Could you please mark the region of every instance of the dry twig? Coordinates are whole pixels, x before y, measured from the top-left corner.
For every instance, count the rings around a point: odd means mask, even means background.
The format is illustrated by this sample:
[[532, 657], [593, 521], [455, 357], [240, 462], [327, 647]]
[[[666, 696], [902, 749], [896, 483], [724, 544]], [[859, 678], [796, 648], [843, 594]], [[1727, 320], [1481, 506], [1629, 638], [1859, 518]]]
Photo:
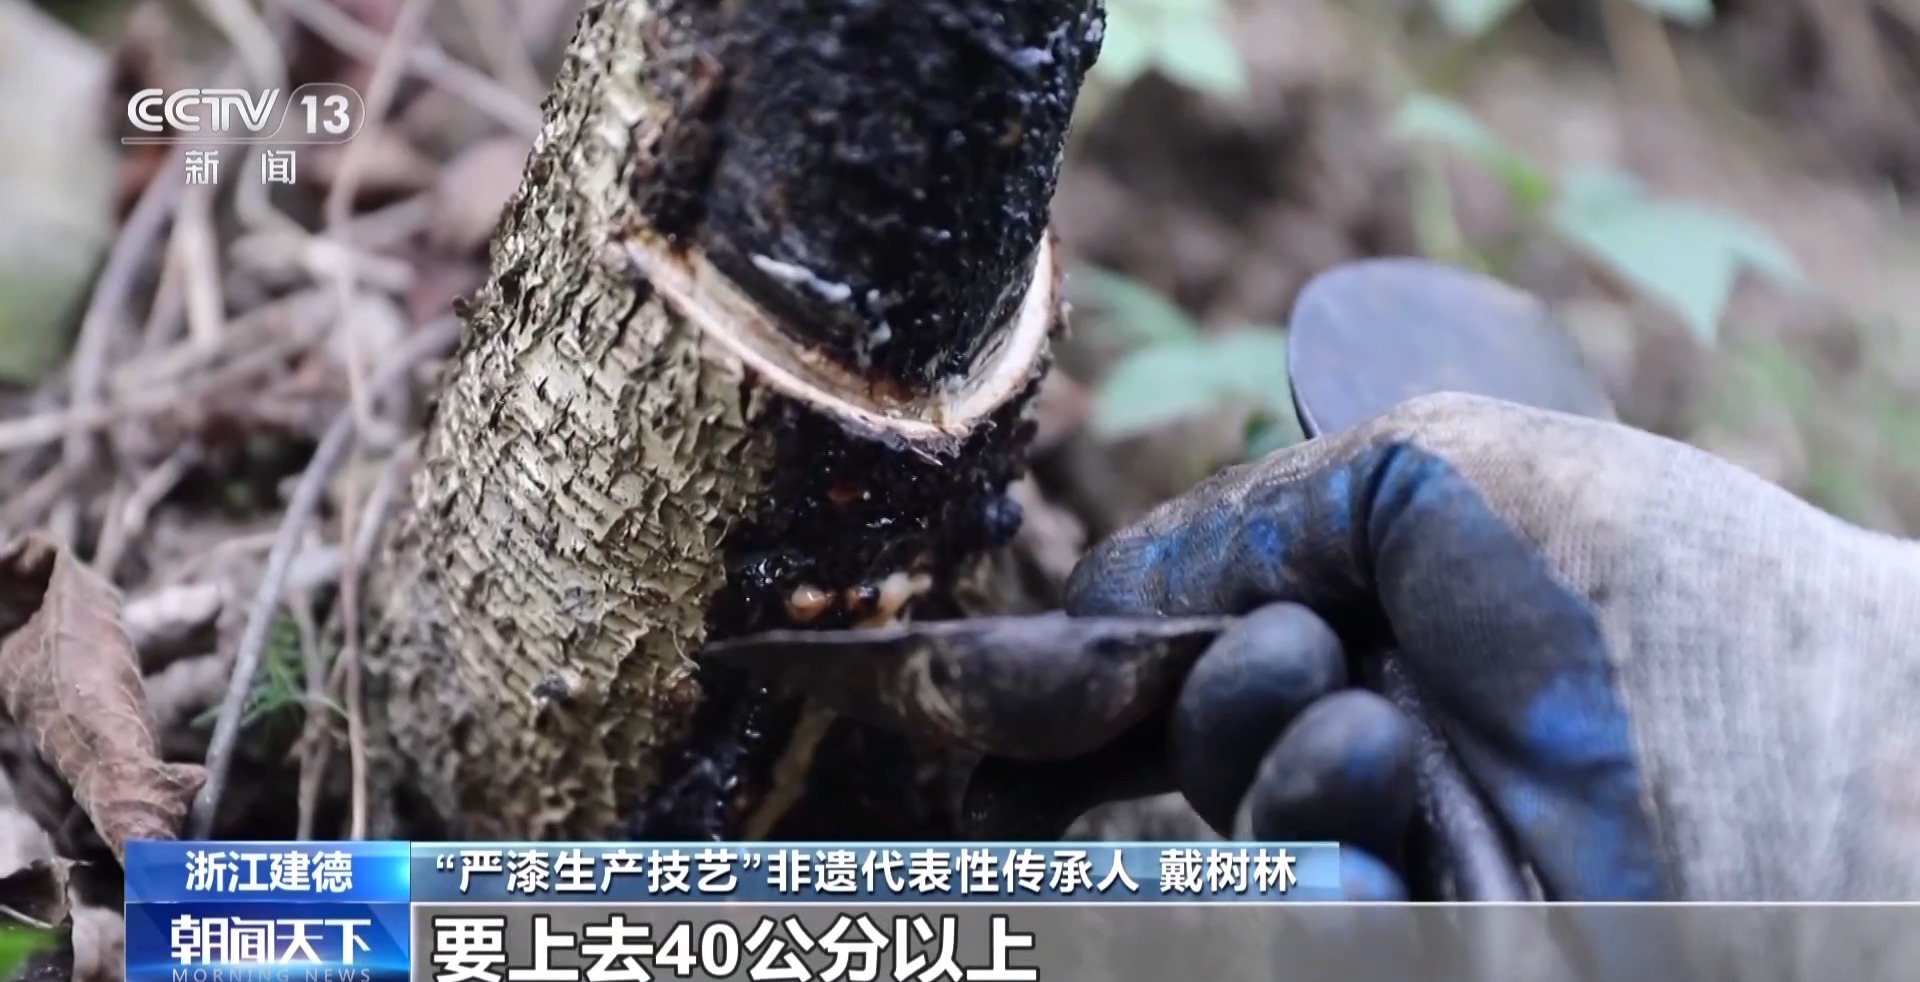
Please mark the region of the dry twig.
[[185, 315], [185, 273], [181, 256], [183, 250], [177, 233], [171, 238], [167, 254], [162, 261], [158, 286], [141, 332], [141, 355], [150, 355], [172, 343]]
[[[341, 579], [341, 619], [343, 634], [340, 661], [348, 665], [348, 743], [353, 775], [351, 838], [363, 838], [366, 826], [364, 741], [359, 713], [359, 580], [352, 547], [348, 548]], [[436, 0], [406, 0], [378, 54], [366, 95], [366, 111], [369, 129], [383, 125], [401, 80], [408, 54], [418, 41]], [[325, 204], [328, 236], [343, 252], [352, 251], [349, 229], [355, 200], [372, 141], [364, 140], [348, 146]], [[356, 323], [343, 323], [351, 411], [361, 434], [372, 433], [373, 415], [372, 397], [364, 380], [361, 331]], [[335, 272], [336, 296], [342, 312], [349, 314], [358, 306], [353, 264], [342, 262]], [[354, 542], [354, 524], [358, 511], [349, 488], [344, 531], [348, 543]]]
[[65, 464], [56, 462], [51, 468], [10, 499], [0, 511], [0, 535], [8, 535], [35, 525], [67, 488], [71, 471]]
[[[346, 231], [373, 141], [369, 137], [383, 123], [398, 89], [407, 52], [414, 46], [436, 0], [405, 0], [390, 34], [381, 47], [365, 97], [367, 122], [359, 141], [347, 145], [337, 177], [329, 189], [325, 209], [329, 237], [343, 252], [352, 253]], [[362, 432], [371, 432], [372, 404], [366, 391], [360, 337], [355, 324], [345, 322], [343, 339], [348, 372], [349, 402]], [[357, 290], [352, 262], [341, 262], [335, 270], [336, 298], [343, 317], [354, 310]]]
[[[202, 838], [210, 830], [229, 769], [246, 699], [253, 685], [276, 608], [307, 522], [312, 518], [326, 487], [356, 438], [355, 416], [349, 408], [338, 413], [316, 450], [293, 495], [274, 541], [265, 573], [251, 605], [207, 755], [208, 780], [194, 801], [189, 824], [190, 834]], [[368, 387], [376, 392], [404, 382], [415, 363], [446, 352], [459, 337], [459, 321], [446, 317], [419, 330]]]
[[322, 695], [326, 690], [326, 668], [320, 655], [319, 633], [309, 602], [303, 601], [288, 605], [299, 635], [306, 689], [303, 729], [295, 750], [300, 759], [300, 775], [297, 793], [296, 839], [304, 842], [313, 838], [313, 823], [328, 764], [331, 758], [327, 729], [328, 718]]
[[[129, 417], [159, 412], [176, 404], [181, 393], [150, 391], [116, 404], [77, 406], [13, 420], [0, 420], [0, 454], [40, 446], [77, 435], [84, 440], [92, 431]], [[69, 480], [77, 476], [74, 462], [63, 462], [62, 471]]]
[[191, 406], [233, 385], [269, 371], [313, 343], [318, 338], [303, 334], [242, 353], [229, 363], [195, 378], [169, 385], [143, 386], [118, 402], [81, 411], [70, 409], [53, 411], [15, 420], [0, 420], [0, 453], [44, 445], [76, 430], [86, 432], [134, 418], [144, 417]]
[[546, 86], [541, 78], [515, 21], [515, 12], [500, 0], [467, 0], [457, 7], [465, 17], [472, 35], [478, 44], [494, 78], [528, 102], [537, 104], [544, 95]]
[[224, 329], [226, 301], [221, 276], [219, 252], [214, 225], [215, 198], [210, 187], [196, 186], [187, 190], [175, 224], [173, 240], [183, 284], [188, 333], [197, 347], [216, 348]]
[[317, 288], [308, 288], [258, 306], [228, 321], [221, 346], [211, 349], [190, 345], [178, 345], [120, 367], [114, 374], [111, 387], [120, 395], [164, 385], [203, 368], [236, 351], [250, 350], [262, 340], [262, 335], [280, 333], [312, 342], [335, 314], [331, 292]]
[[347, 554], [347, 568], [358, 570], [370, 562], [383, 530], [418, 452], [420, 439], [416, 436], [402, 444], [385, 462], [362, 511], [358, 528]]
[[[247, 0], [199, 0], [200, 4], [234, 47], [257, 87], [268, 88], [284, 86], [287, 81], [287, 58], [282, 50], [290, 34], [289, 16], [275, 3], [268, 3], [266, 11], [258, 10]], [[271, 200], [270, 188], [265, 182], [248, 182], [242, 184], [233, 198], [235, 214], [244, 226], [257, 232], [281, 235], [300, 241], [310, 238], [310, 233], [296, 221], [278, 210]], [[242, 166], [249, 173], [257, 168], [265, 146], [255, 145], [248, 147]]]
[[347, 721], [349, 754], [353, 788], [350, 804], [350, 838], [364, 838], [367, 827], [366, 781], [367, 767], [364, 733], [364, 711], [360, 589], [363, 570], [372, 557], [385, 522], [411, 464], [417, 443], [411, 442], [388, 458], [350, 538], [341, 574], [339, 604], [343, 641], [336, 668], [344, 670], [344, 699]]
[[198, 5], [233, 46], [235, 54], [255, 85], [265, 87], [283, 85], [286, 77], [286, 62], [281, 49], [281, 41], [267, 21], [245, 0], [198, 0]]
[[142, 478], [122, 501], [118, 501], [107, 516], [93, 560], [94, 567], [104, 576], [112, 580], [128, 546], [145, 526], [152, 508], [171, 492], [198, 458], [200, 448], [191, 443], [178, 449], [157, 467]]
[[69, 420], [64, 429], [63, 463], [72, 478], [91, 468], [92, 428], [77, 421], [91, 419], [106, 378], [106, 361], [111, 350], [112, 328], [122, 312], [147, 256], [178, 204], [184, 186], [176, 178], [185, 152], [177, 150], [155, 176], [119, 232], [82, 318], [72, 358]]
[[[420, 44], [406, 52], [405, 67], [415, 75], [463, 99], [511, 131], [530, 139], [538, 135], [543, 120], [538, 104], [530, 104], [487, 75], [456, 60], [435, 46]], [[334, 46], [364, 60], [375, 60], [383, 42], [379, 33], [360, 24], [326, 0], [282, 0], [283, 7], [316, 34]]]
[[123, 623], [139, 655], [142, 671], [150, 676], [183, 657], [208, 653], [216, 646], [217, 621], [225, 605], [220, 587], [212, 584], [191, 584], [166, 588], [131, 599], [123, 607]]

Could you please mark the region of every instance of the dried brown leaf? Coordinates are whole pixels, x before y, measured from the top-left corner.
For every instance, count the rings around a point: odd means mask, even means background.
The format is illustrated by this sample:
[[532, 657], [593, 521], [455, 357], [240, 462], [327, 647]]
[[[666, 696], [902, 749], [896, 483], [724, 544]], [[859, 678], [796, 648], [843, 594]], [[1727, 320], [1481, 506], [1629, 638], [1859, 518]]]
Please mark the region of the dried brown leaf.
[[0, 552], [0, 616], [17, 614], [27, 606], [22, 600], [38, 591], [38, 605], [24, 621], [0, 621], [0, 630], [19, 624], [0, 643], [0, 704], [17, 724], [32, 735], [38, 751], [72, 787], [75, 798], [118, 857], [129, 838], [176, 838], [184, 822], [190, 801], [205, 778], [202, 767], [162, 762], [134, 647], [121, 622], [120, 598], [113, 586], [51, 540], [33, 535]]

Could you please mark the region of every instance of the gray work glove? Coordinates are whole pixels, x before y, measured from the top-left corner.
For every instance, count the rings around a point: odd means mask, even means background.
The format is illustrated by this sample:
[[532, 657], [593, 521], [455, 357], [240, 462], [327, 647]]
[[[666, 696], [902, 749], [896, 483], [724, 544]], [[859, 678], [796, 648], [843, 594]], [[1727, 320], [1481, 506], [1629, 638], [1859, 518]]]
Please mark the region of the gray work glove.
[[1073, 615], [1259, 613], [1222, 637], [1189, 675], [1171, 722], [1174, 780], [1214, 825], [1267, 839], [1342, 838], [1391, 865], [1411, 814], [1412, 746], [1406, 722], [1384, 699], [1350, 688], [1341, 638], [1384, 623], [1445, 736], [1556, 899], [1909, 900], [1920, 898], [1920, 546], [1851, 527], [1751, 474], [1696, 449], [1633, 429], [1465, 395], [1420, 398], [1353, 430], [1286, 450], [1218, 475], [1095, 548], [1072, 574], [1067, 607]]

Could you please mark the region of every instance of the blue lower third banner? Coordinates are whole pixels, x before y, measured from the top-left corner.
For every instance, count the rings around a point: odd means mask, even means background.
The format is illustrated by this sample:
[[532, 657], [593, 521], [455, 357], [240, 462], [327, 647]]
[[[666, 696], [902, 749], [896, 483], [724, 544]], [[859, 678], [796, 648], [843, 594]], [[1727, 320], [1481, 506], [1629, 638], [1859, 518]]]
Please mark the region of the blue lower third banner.
[[1920, 959], [1920, 904], [1819, 906], [1338, 904], [1341, 879], [1340, 850], [1317, 843], [327, 843], [133, 842], [127, 846], [126, 975], [128, 982], [699, 982], [1152, 982], [1259, 979], [1275, 982], [1404, 982], [1408, 979], [1660, 979], [1664, 982], [1780, 982], [1784, 979], [1913, 982]]
[[403, 903], [304, 903], [240, 902], [130, 903], [126, 905], [126, 982], [405, 982], [410, 973], [410, 905]]
[[345, 842], [341, 843], [133, 841], [126, 850], [126, 979], [130, 982], [404, 982], [411, 961], [409, 844], [404, 842]]
[[[409, 843], [403, 842], [267, 843], [129, 842], [126, 857], [126, 982], [391, 982], [430, 977], [439, 982], [652, 982], [648, 959], [659, 959], [677, 979], [685, 950], [713, 954], [718, 969], [791, 943], [805, 949], [885, 936], [909, 966], [923, 947], [937, 955], [972, 931], [952, 911], [1001, 912], [977, 925], [1000, 951], [1028, 943], [1009, 934], [1005, 911], [1069, 907], [1229, 906], [1246, 908], [1342, 898], [1339, 849], [1320, 843]], [[733, 914], [770, 906], [807, 908], [826, 920], [738, 920]], [[873, 912], [864, 920], [838, 916], [857, 908]], [[777, 971], [752, 978], [805, 980]]]
[[580, 903], [772, 903], [941, 902], [971, 904], [1046, 903], [1264, 903], [1342, 900], [1339, 847], [1329, 843], [750, 843], [415, 843], [409, 880], [414, 903], [537, 902]]

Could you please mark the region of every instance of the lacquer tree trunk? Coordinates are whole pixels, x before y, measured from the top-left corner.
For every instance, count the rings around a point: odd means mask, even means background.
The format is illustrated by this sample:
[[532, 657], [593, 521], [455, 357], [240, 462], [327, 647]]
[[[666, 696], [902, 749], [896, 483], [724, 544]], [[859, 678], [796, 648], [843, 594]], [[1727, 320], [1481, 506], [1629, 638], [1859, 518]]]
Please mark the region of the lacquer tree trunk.
[[465, 335], [437, 404], [411, 494], [373, 580], [377, 616], [369, 704], [379, 776], [402, 832], [467, 837], [938, 834], [946, 821], [928, 784], [943, 773], [938, 756], [819, 716], [693, 661], [705, 639], [780, 626], [830, 627], [954, 613], [956, 591], [1020, 521], [1005, 491], [1022, 466], [1028, 404], [1065, 311], [1046, 219], [1073, 101], [1103, 30], [1099, 0], [600, 0], [589, 4], [546, 108], [547, 123], [494, 239], [491, 278], [465, 310]]

